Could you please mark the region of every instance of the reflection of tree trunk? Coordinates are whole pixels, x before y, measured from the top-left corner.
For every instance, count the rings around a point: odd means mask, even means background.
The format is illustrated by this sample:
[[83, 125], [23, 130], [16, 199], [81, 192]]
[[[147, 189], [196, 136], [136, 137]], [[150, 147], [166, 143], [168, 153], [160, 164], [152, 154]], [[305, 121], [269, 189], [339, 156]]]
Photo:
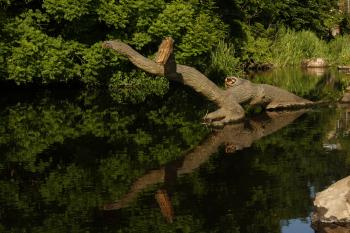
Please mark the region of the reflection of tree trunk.
[[221, 89], [199, 71], [192, 67], [176, 64], [173, 52], [173, 39], [167, 38], [161, 43], [155, 62], [143, 56], [126, 44], [118, 40], [112, 41], [106, 41], [102, 44], [104, 48], [109, 48], [125, 56], [137, 67], [151, 74], [159, 76], [164, 76], [169, 79], [182, 83], [192, 88], [217, 104], [219, 109], [205, 116], [206, 121], [215, 125], [222, 125], [226, 123], [241, 120], [244, 116], [244, 110], [240, 104], [248, 104], [253, 106], [260, 105], [269, 109], [299, 107], [299, 108], [311, 105], [313, 102], [306, 100], [280, 88], [264, 84], [254, 84], [249, 81], [233, 77], [226, 78], [230, 85], [225, 91]]
[[174, 214], [173, 208], [170, 199], [166, 190], [162, 189], [161, 189], [156, 192], [155, 197], [160, 208], [162, 214], [168, 223], [172, 223], [173, 222]]
[[164, 167], [163, 167], [158, 170], [153, 170], [136, 180], [136, 182], [132, 185], [130, 190], [128, 194], [118, 201], [117, 202], [105, 205], [104, 208], [106, 210], [110, 210], [123, 208], [129, 205], [137, 196], [139, 192], [140, 192], [149, 186], [155, 184], [159, 183], [164, 182], [165, 173], [164, 171]]
[[[224, 144], [234, 148], [234, 150], [240, 150], [251, 146], [253, 142], [278, 130], [289, 124], [305, 112], [306, 111], [296, 111], [292, 112], [270, 112], [266, 118], [262, 120], [251, 120], [246, 124], [242, 123], [227, 125], [222, 129], [217, 131], [211, 135], [202, 143], [187, 154], [184, 157], [180, 165], [175, 161], [176, 173], [178, 175], [190, 173], [208, 160], [210, 156], [217, 152], [219, 147]], [[132, 186], [129, 192], [123, 197], [115, 203], [105, 205], [104, 210], [113, 210], [123, 208], [133, 201], [142, 190], [151, 185], [164, 182], [166, 175], [165, 168], [173, 165], [169, 163], [166, 167], [162, 167], [158, 170], [153, 170], [138, 179]]]

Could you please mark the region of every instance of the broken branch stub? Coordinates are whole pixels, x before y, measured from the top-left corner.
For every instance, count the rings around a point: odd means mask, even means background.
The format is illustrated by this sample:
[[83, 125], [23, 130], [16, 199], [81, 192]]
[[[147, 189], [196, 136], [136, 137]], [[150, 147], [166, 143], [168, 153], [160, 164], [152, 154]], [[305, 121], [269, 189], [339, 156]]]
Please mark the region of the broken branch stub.
[[178, 78], [178, 75], [176, 70], [176, 66], [175, 57], [173, 53], [173, 49], [174, 41], [171, 37], [168, 37], [164, 39], [159, 47], [155, 60], [156, 62], [157, 63], [164, 66], [164, 76], [165, 76], [170, 79], [174, 79]]
[[173, 52], [173, 48], [174, 40], [170, 37], [166, 37], [162, 42], [160, 46], [159, 47], [155, 61], [159, 64], [164, 65], [166, 64], [170, 56]]

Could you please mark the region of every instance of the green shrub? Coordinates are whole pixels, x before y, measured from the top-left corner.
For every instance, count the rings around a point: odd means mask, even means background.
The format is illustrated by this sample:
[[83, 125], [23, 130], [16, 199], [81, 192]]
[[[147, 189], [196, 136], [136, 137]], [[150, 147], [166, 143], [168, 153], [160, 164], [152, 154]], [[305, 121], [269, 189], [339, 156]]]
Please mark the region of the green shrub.
[[245, 66], [249, 68], [258, 66], [263, 64], [267, 64], [271, 63], [271, 54], [270, 47], [271, 49], [272, 40], [269, 38], [270, 30], [265, 30], [262, 24], [256, 24], [252, 26], [242, 25], [245, 32], [246, 37], [242, 48], [241, 55], [241, 59]]
[[[150, 27], [148, 31], [153, 37], [159, 38], [163, 38], [167, 36], [172, 36], [176, 43], [177, 50], [176, 51], [176, 58], [179, 63], [195, 63], [194, 59], [204, 54], [208, 54], [219, 41], [225, 38], [226, 34], [226, 25], [216, 16], [207, 10], [205, 11], [198, 11], [195, 5], [187, 2], [178, 1], [169, 2], [164, 10]], [[202, 58], [200, 63], [203, 64]]]

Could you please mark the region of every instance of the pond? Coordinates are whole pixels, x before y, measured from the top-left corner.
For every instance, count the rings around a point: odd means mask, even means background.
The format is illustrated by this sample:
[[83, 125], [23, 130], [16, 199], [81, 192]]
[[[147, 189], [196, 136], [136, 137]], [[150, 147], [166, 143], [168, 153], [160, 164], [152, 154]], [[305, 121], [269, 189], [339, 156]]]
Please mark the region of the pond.
[[[2, 93], [0, 99], [0, 232], [106, 232], [178, 232], [303, 233], [314, 232], [310, 220], [313, 207], [312, 202], [315, 194], [336, 181], [350, 174], [350, 106], [333, 104], [304, 111], [250, 114], [244, 122], [228, 125], [221, 129], [212, 129], [202, 124], [200, 118], [215, 107], [190, 90], [175, 86], [162, 98], [158, 97], [141, 104], [125, 105], [116, 104], [103, 93], [87, 91], [27, 91]], [[337, 99], [348, 84], [348, 76], [333, 70], [308, 72], [297, 69], [289, 69], [251, 75], [251, 80], [258, 82], [266, 82], [281, 86], [303, 96], [314, 100], [322, 98]]]

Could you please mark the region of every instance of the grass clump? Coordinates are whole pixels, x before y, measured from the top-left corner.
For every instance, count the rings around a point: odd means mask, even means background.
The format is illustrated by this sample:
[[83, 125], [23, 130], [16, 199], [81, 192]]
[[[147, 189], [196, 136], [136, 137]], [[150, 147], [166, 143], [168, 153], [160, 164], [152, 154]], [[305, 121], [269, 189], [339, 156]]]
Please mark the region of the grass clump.
[[293, 30], [282, 28], [277, 34], [277, 36], [271, 47], [272, 59], [272, 63], [276, 65], [281, 67], [289, 65], [300, 65], [302, 60], [305, 59], [316, 58], [320, 57], [325, 58], [328, 54], [328, 50], [327, 43], [316, 36], [316, 34], [310, 31], [301, 31], [297, 32]]
[[213, 77], [223, 77], [237, 75], [235, 76], [242, 74], [242, 65], [240, 61], [240, 59], [235, 56], [235, 50], [233, 45], [229, 43], [227, 43], [222, 40], [220, 41], [219, 41], [216, 47], [211, 53], [211, 61], [209, 69], [209, 75]]
[[350, 65], [350, 38], [347, 34], [347, 36], [339, 36], [337, 37], [333, 40], [329, 42], [329, 59], [332, 65]]

